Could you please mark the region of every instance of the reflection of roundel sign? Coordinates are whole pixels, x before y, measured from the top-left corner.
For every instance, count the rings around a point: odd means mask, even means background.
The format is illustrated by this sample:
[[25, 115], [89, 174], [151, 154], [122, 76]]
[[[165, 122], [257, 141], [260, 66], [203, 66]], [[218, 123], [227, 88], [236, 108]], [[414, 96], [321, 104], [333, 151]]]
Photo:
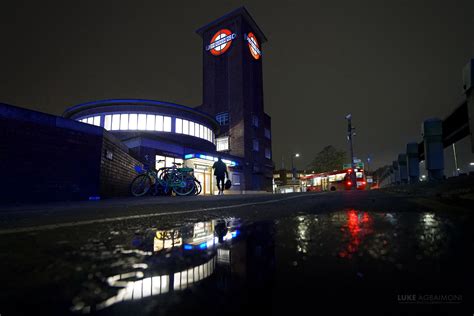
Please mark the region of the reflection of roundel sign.
[[236, 34], [227, 29], [221, 29], [213, 36], [211, 40], [209, 45], [206, 46], [206, 51], [210, 51], [213, 55], [217, 56], [222, 54], [226, 52], [230, 47], [232, 42], [232, 40], [236, 38]]
[[257, 60], [261, 57], [261, 53], [257, 39], [254, 34], [250, 32], [251, 33], [247, 34], [246, 38], [251, 55]]

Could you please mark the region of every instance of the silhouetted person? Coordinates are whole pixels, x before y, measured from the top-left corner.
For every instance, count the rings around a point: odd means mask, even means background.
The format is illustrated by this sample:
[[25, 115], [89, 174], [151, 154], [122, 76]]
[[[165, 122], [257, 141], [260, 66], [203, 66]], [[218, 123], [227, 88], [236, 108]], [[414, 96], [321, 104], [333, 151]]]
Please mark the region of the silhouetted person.
[[226, 164], [222, 161], [221, 157], [219, 157], [217, 161], [213, 164], [214, 174], [216, 178], [218, 190], [219, 190], [219, 195], [223, 194], [225, 182], [225, 177], [229, 178]]

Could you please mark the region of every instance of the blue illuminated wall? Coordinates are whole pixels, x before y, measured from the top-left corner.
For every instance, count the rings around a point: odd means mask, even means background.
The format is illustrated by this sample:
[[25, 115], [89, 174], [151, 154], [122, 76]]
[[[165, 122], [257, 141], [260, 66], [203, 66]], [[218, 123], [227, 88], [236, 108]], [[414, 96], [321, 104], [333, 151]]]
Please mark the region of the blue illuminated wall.
[[136, 175], [133, 171], [133, 165], [139, 162], [129, 155], [126, 148], [117, 140], [102, 128], [59, 117], [0, 103], [0, 203], [19, 203], [37, 201], [87, 200], [91, 197], [99, 196], [103, 197], [129, 194], [128, 190], [130, 181]]

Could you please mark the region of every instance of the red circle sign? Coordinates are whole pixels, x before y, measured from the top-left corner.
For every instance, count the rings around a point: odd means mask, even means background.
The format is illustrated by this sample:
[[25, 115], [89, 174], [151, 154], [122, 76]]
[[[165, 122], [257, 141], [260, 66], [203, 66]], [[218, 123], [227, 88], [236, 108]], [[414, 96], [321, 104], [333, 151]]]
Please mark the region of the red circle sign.
[[236, 35], [236, 34], [227, 29], [221, 29], [213, 36], [211, 40], [209, 45], [206, 48], [206, 50], [209, 50], [213, 55], [217, 56], [222, 54], [226, 52], [230, 47], [233, 39], [235, 39]]
[[248, 32], [247, 39], [248, 45], [251, 55], [257, 60], [261, 57], [261, 53], [257, 38], [256, 38], [254, 34], [250, 32], [249, 34]]

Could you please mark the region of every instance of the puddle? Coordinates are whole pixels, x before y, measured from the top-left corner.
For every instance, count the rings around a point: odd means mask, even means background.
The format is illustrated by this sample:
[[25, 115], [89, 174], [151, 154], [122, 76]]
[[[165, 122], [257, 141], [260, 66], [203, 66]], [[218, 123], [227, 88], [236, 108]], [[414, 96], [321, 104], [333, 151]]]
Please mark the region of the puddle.
[[[70, 289], [69, 312], [73, 314], [106, 314], [171, 315], [188, 313], [209, 314], [236, 314], [259, 311], [264, 314], [281, 313], [292, 302], [299, 302], [292, 307], [294, 311], [331, 302], [347, 307], [346, 303], [382, 304], [400, 307], [397, 296], [401, 294], [463, 294], [467, 286], [468, 276], [472, 276], [469, 257], [464, 251], [472, 246], [472, 236], [464, 222], [452, 216], [442, 216], [432, 213], [391, 213], [345, 210], [330, 213], [301, 215], [265, 221], [244, 221], [238, 218], [219, 218], [180, 225], [140, 229], [140, 225], [128, 226], [122, 230], [116, 227], [90, 239], [77, 249], [69, 249], [64, 253], [74, 274], [56, 281]], [[57, 243], [68, 248], [69, 243]]]

